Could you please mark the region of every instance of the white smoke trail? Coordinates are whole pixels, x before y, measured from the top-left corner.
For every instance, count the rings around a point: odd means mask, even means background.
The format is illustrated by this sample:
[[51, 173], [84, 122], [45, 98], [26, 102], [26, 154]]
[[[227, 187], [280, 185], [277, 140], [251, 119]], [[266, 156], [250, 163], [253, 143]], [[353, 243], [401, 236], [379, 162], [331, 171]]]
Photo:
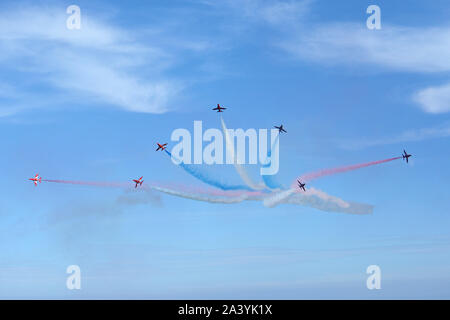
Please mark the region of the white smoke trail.
[[238, 196], [232, 197], [220, 197], [197, 194], [188, 193], [166, 188], [154, 186], [149, 186], [151, 189], [172, 195], [188, 199], [200, 201], [212, 203], [216, 203], [229, 204], [237, 203], [241, 202], [245, 200], [249, 200], [254, 199], [254, 197], [244, 194]]
[[[331, 212], [338, 212], [354, 214], [370, 214], [373, 210], [373, 206], [345, 201], [334, 196], [329, 195], [322, 191], [313, 188], [309, 188], [304, 192], [297, 192], [297, 189], [289, 189], [271, 193], [260, 191], [245, 191], [241, 190], [227, 191], [203, 189], [204, 190], [189, 188], [191, 192], [182, 191], [151, 183], [142, 185], [142, 189], [149, 189], [184, 198], [194, 200], [212, 203], [232, 204], [247, 201], [262, 201], [266, 207], [273, 207], [279, 204], [292, 204], [312, 207], [322, 211]], [[110, 187], [117, 187], [124, 188], [131, 187], [130, 183], [110, 182], [94, 182], [59, 180], [47, 180], [45, 181], [72, 184], [79, 184], [91, 186]], [[155, 195], [147, 195], [151, 197]]]
[[[310, 196], [308, 197], [314, 196], [323, 200], [328, 203], [333, 203], [337, 205], [342, 208], [347, 208], [351, 205], [349, 203], [337, 197], [329, 195], [326, 193], [320, 190], [319, 190], [312, 187], [305, 190], [307, 191], [303, 193], [298, 193], [301, 195], [306, 196]], [[302, 198], [297, 196], [293, 198]]]
[[264, 206], [271, 208], [284, 203], [300, 205], [312, 207], [319, 210], [329, 212], [339, 212], [353, 214], [371, 214], [373, 211], [373, 206], [365, 204], [351, 202], [347, 202], [337, 197], [329, 195], [322, 191], [314, 188], [310, 188], [303, 192], [298, 193], [296, 189], [289, 189], [279, 192], [267, 197], [263, 201]]
[[263, 202], [264, 206], [269, 207], [273, 207], [277, 205], [278, 204], [282, 203], [296, 191], [295, 189], [288, 189], [279, 192], [275, 192], [275, 194], [264, 199]]
[[372, 214], [374, 206], [360, 203], [347, 202], [344, 207], [341, 202], [342, 200], [338, 198], [330, 196], [332, 198], [324, 199], [316, 195], [307, 195], [303, 193], [296, 193], [285, 199], [284, 198], [283, 203], [307, 206], [313, 207], [321, 211], [330, 212], [337, 212], [350, 214], [363, 215]]
[[148, 186], [153, 190], [187, 199], [211, 203], [232, 204], [239, 203], [245, 201], [263, 201], [263, 204], [268, 207], [273, 207], [279, 204], [292, 204], [306, 206], [327, 212], [336, 212], [361, 215], [366, 214], [371, 214], [373, 211], [373, 206], [365, 204], [351, 202], [347, 202], [337, 197], [329, 195], [322, 191], [313, 188], [307, 189], [307, 192], [297, 193], [295, 189], [290, 189], [274, 194], [253, 194], [244, 192], [240, 195], [229, 197], [219, 197], [213, 194], [197, 193], [190, 193], [158, 186]]
[[267, 207], [273, 207], [279, 204], [284, 203], [288, 203], [289, 201], [288, 199], [295, 193], [299, 194], [302, 197], [296, 196], [297, 199], [301, 199], [306, 200], [304, 199], [315, 197], [320, 199], [326, 203], [333, 203], [343, 208], [348, 208], [349, 204], [343, 200], [337, 197], [331, 196], [324, 192], [313, 188], [309, 188], [304, 192], [299, 193], [297, 189], [290, 188], [292, 189], [282, 190], [284, 191], [277, 192], [271, 196], [264, 198], [263, 204]]
[[230, 154], [233, 160], [234, 166], [237, 172], [245, 184], [250, 188], [254, 190], [262, 190], [266, 187], [265, 186], [264, 184], [258, 184], [253, 181], [243, 166], [237, 163], [236, 158], [236, 156], [234, 150], [234, 143], [230, 138], [226, 126], [222, 117], [221, 118], [221, 123], [223, 132], [225, 137], [226, 147], [226, 152]]

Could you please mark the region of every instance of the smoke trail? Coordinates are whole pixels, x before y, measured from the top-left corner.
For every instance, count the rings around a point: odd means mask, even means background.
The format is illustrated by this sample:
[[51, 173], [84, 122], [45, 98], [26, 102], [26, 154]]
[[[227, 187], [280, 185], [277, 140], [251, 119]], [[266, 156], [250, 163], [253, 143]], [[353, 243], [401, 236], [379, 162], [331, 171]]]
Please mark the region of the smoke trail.
[[[264, 193], [260, 191], [225, 190], [221, 190], [210, 188], [202, 188], [190, 186], [178, 185], [180, 186], [175, 187], [181, 191], [178, 192], [187, 194], [190, 192], [194, 192], [200, 196], [205, 195], [213, 197], [225, 197], [227, 198], [240, 197], [243, 195], [250, 197], [256, 197], [260, 196]], [[100, 187], [125, 188], [130, 188], [134, 189], [134, 182], [110, 182], [88, 181], [59, 180], [53, 179], [42, 179], [42, 181], [49, 182], [66, 184], [81, 185]], [[160, 188], [164, 189], [173, 188], [172, 184], [168, 184], [152, 182], [146, 182], [138, 189], [150, 190], [148, 189]]]
[[162, 192], [171, 195], [187, 199], [211, 203], [231, 204], [238, 203], [245, 201], [263, 201], [264, 205], [268, 207], [273, 207], [279, 204], [284, 203], [307, 206], [326, 212], [337, 212], [353, 214], [370, 214], [373, 210], [373, 206], [359, 203], [347, 202], [337, 197], [329, 195], [322, 191], [312, 188], [308, 189], [306, 193], [296, 194], [294, 189], [284, 190], [276, 194], [263, 192], [249, 192], [245, 191], [235, 192], [223, 192], [222, 197], [217, 197], [215, 193], [210, 193], [206, 191], [202, 194], [182, 191], [158, 186], [148, 186], [153, 190]]
[[273, 195], [264, 199], [263, 202], [264, 206], [269, 207], [273, 207], [281, 203], [286, 199], [296, 192], [296, 190], [292, 188], [290, 189], [285, 190], [278, 192], [277, 192]]
[[[347, 202], [337, 197], [329, 195], [326, 193], [320, 190], [319, 190], [312, 187], [305, 190], [307, 191], [299, 194], [303, 196], [304, 197], [309, 197], [313, 196], [318, 198], [322, 200], [327, 203], [331, 203], [335, 204], [341, 208], [349, 208], [350, 204]], [[294, 196], [298, 198], [298, 194]]]
[[252, 190], [246, 186], [242, 185], [231, 185], [214, 179], [210, 176], [203, 173], [196, 169], [193, 165], [189, 165], [185, 164], [177, 159], [167, 150], [164, 150], [170, 157], [176, 159], [179, 164], [177, 164], [187, 172], [198, 179], [205, 183], [223, 190]]
[[[308, 189], [306, 193], [299, 194], [295, 194], [296, 189], [290, 189], [275, 193], [271, 193], [264, 191], [250, 191], [234, 190], [226, 191], [214, 189], [196, 188], [186, 186], [182, 186], [177, 189], [169, 186], [164, 186], [160, 183], [150, 182], [142, 185], [139, 189], [152, 190], [187, 199], [212, 203], [230, 204], [239, 203], [245, 201], [263, 201], [264, 206], [273, 207], [282, 203], [287, 203], [312, 207], [324, 211], [330, 211], [359, 214], [371, 213], [372, 206], [362, 204], [348, 203], [336, 197], [330, 196], [323, 192], [312, 188]], [[132, 183], [116, 182], [75, 181], [69, 180], [60, 180], [44, 179], [41, 181], [68, 184], [93, 186], [98, 187], [117, 187], [121, 188], [128, 187], [132, 187]], [[141, 198], [139, 202], [146, 203]], [[147, 196], [154, 197], [152, 194]]]
[[131, 183], [115, 182], [105, 182], [85, 181], [79, 181], [65, 180], [47, 179], [43, 179], [41, 180], [45, 182], [60, 183], [64, 184], [85, 185], [89, 186], [106, 187], [128, 187], [133, 185]]
[[162, 192], [168, 194], [188, 199], [206, 202], [212, 203], [216, 203], [229, 204], [239, 203], [245, 200], [257, 199], [257, 197], [248, 195], [249, 194], [244, 193], [238, 196], [230, 197], [216, 197], [205, 195], [189, 193], [179, 191], [160, 187], [154, 186], [149, 186], [154, 190]]
[[155, 183], [143, 184], [142, 188], [153, 188], [153, 187], [169, 189], [174, 189], [177, 191], [192, 194], [205, 195], [213, 197], [238, 197], [244, 194], [250, 197], [257, 197], [262, 196], [268, 192], [266, 191], [256, 191], [234, 190], [222, 190], [214, 188], [203, 188], [195, 186], [179, 184]]
[[225, 138], [227, 152], [229, 152], [230, 153], [233, 160], [234, 166], [237, 172], [246, 185], [250, 188], [254, 190], [260, 190], [264, 189], [264, 185], [255, 183], [250, 177], [243, 166], [237, 163], [236, 158], [234, 151], [234, 141], [231, 141], [226, 126], [222, 117], [221, 118], [221, 122], [222, 128]]
[[[264, 205], [268, 207], [272, 207], [282, 203], [287, 203], [313, 207], [319, 210], [330, 212], [329, 211], [359, 214], [371, 213], [371, 206], [362, 204], [347, 203], [341, 199], [328, 195], [320, 190], [308, 189], [306, 194], [297, 194], [291, 195], [296, 191], [292, 189], [286, 190], [275, 194], [259, 191], [224, 191], [211, 189], [193, 188], [181, 185], [181, 189], [189, 189], [191, 192], [175, 189], [151, 182], [143, 185], [140, 189], [148, 190], [152, 190], [187, 199], [211, 203], [232, 204], [239, 203], [245, 201], [263, 201]], [[46, 179], [42, 181], [68, 184], [83, 185], [101, 187], [131, 187], [131, 183], [109, 182], [77, 181]], [[146, 203], [145, 198], [126, 200], [121, 198], [119, 203], [126, 202], [133, 202]], [[147, 193], [146, 197], [153, 201], [155, 199], [154, 195]], [[161, 201], [157, 199], [158, 204]]]
[[[352, 165], [341, 167], [327, 169], [323, 169], [315, 172], [308, 173], [303, 175], [298, 178], [301, 182], [308, 182], [315, 179], [325, 176], [332, 175], [339, 173], [343, 173], [349, 171], [355, 170], [366, 167], [384, 163], [403, 158], [401, 157], [395, 157], [387, 159], [375, 161], [359, 164]], [[293, 182], [293, 188], [296, 184], [296, 181]]]
[[[262, 175], [262, 178], [266, 186], [270, 189], [283, 189], [282, 185], [275, 181], [273, 175]], [[279, 134], [278, 134], [273, 144], [272, 145], [270, 150], [268, 150], [267, 157], [265, 162], [266, 164], [262, 166], [265, 167], [269, 167], [270, 165], [269, 158], [271, 158], [271, 154], [272, 150], [276, 147], [279, 142]]]
[[[307, 189], [307, 193], [296, 193], [285, 199], [281, 202], [283, 203], [307, 206], [309, 206], [322, 211], [329, 212], [337, 212], [350, 214], [363, 215], [372, 214], [374, 206], [370, 205], [361, 203], [350, 202], [346, 202], [336, 197], [328, 195], [322, 191], [311, 188]], [[313, 191], [312, 193], [309, 191]]]
[[[323, 199], [321, 200], [331, 200], [329, 199], [324, 199], [326, 194], [324, 193], [321, 194], [316, 190], [312, 188], [307, 189], [306, 192], [301, 192], [301, 190], [297, 188], [297, 180], [298, 180], [304, 183], [324, 176], [336, 174], [358, 169], [370, 166], [384, 163], [399, 159], [402, 157], [397, 157], [365, 163], [341, 167], [328, 169], [324, 169], [319, 171], [308, 173], [301, 176], [296, 180], [293, 183], [290, 189], [278, 192], [271, 196], [266, 198], [263, 202], [265, 206], [269, 207], [273, 207], [281, 203], [286, 203], [291, 196], [295, 193], [300, 193], [304, 196], [312, 195], [313, 193], [318, 197]], [[296, 200], [300, 202], [304, 201], [304, 198], [299, 197], [301, 198]], [[370, 211], [368, 207], [364, 207], [366, 211]], [[342, 202], [340, 207], [342, 208]]]
[[[347, 202], [337, 197], [331, 196], [322, 191], [313, 188], [308, 189], [306, 193], [299, 194], [295, 194], [295, 190], [289, 189], [272, 196], [265, 193], [255, 193], [243, 191], [241, 195], [230, 197], [216, 197], [209, 194], [204, 195], [192, 193], [156, 186], [150, 186], [151, 189], [175, 196], [187, 199], [211, 203], [232, 204], [239, 203], [245, 201], [258, 201], [263, 200], [265, 206], [272, 207], [278, 204], [285, 203], [306, 206], [327, 212], [338, 212], [352, 214], [371, 214], [373, 211], [373, 206], [359, 203]], [[267, 200], [271, 198], [277, 198], [278, 202], [273, 200], [270, 205]], [[283, 194], [280, 198], [279, 194]]]
[[279, 192], [271, 196], [267, 197], [263, 200], [263, 204], [267, 207], [271, 208], [276, 206], [276, 205], [285, 203], [312, 207], [319, 210], [327, 212], [338, 212], [352, 214], [358, 214], [360, 215], [373, 213], [373, 206], [365, 204], [351, 202], [347, 202], [337, 197], [329, 195], [322, 191], [310, 187], [306, 192], [296, 193], [296, 189], [290, 189]]

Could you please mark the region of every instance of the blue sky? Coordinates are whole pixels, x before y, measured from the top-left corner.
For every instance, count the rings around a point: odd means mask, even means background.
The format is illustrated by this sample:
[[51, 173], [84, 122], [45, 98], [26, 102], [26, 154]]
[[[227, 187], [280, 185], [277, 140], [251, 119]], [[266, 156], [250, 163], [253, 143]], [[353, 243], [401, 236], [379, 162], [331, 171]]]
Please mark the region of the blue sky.
[[[448, 22], [450, 7], [446, 1], [383, 1], [224, 1], [193, 0], [182, 1], [128, 1], [33, 2], [3, 1], [0, 7], [0, 139], [2, 176], [0, 207], [0, 298], [288, 298], [450, 298], [450, 250], [448, 184], [450, 178], [448, 141], [450, 134], [450, 29]], [[158, 193], [120, 189], [44, 183], [35, 188], [27, 179], [37, 173], [48, 179], [100, 181], [128, 181], [143, 175], [145, 181], [160, 181], [196, 187], [205, 186], [172, 163], [164, 154], [154, 152], [155, 141], [170, 142], [170, 133], [177, 128], [193, 129], [193, 120], [202, 120], [205, 128], [220, 128], [219, 116], [209, 109], [219, 103], [228, 107], [223, 117], [230, 128], [269, 128], [282, 122], [289, 132], [280, 138], [280, 171], [276, 178], [287, 186], [303, 172], [399, 156], [403, 148], [414, 155], [409, 165], [398, 161], [313, 181], [310, 186], [342, 200], [374, 205], [373, 215], [358, 215], [320, 211], [311, 207], [288, 204], [267, 208], [260, 202], [248, 201], [232, 205], [203, 203]], [[382, 290], [366, 289], [366, 266], [378, 264], [382, 272]], [[82, 290], [66, 289], [66, 267], [73, 264], [81, 266]], [[382, 30], [366, 29], [366, 7], [375, 3], [381, 8]], [[76, 3], [81, 9], [81, 30], [66, 30], [66, 7]], [[206, 169], [231, 182], [241, 183], [238, 174], [228, 165]], [[257, 181], [258, 168], [247, 168]]]

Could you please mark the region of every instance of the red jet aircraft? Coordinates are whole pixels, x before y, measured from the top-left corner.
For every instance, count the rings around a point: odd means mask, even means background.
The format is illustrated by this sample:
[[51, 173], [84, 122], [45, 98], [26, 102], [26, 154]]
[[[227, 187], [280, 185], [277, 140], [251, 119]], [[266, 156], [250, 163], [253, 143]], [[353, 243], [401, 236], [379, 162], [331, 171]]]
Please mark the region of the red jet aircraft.
[[158, 143], [157, 142], [158, 148], [157, 147], [156, 151], [161, 150], [161, 151], [166, 149], [167, 143], [166, 143], [162, 145]]
[[136, 183], [135, 188], [137, 188], [139, 184], [140, 185], [142, 186], [143, 180], [142, 181], [143, 177], [141, 176], [140, 178], [136, 180], [136, 179], [131, 180]]
[[35, 186], [37, 186], [37, 182], [41, 183], [42, 178], [38, 176], [40, 175], [38, 174], [36, 174], [34, 178], [30, 178], [29, 180], [33, 181]]
[[223, 110], [227, 109], [225, 107], [221, 107], [220, 104], [217, 104], [217, 107], [212, 109], [213, 110], [217, 110], [217, 112], [224, 112], [221, 110]]

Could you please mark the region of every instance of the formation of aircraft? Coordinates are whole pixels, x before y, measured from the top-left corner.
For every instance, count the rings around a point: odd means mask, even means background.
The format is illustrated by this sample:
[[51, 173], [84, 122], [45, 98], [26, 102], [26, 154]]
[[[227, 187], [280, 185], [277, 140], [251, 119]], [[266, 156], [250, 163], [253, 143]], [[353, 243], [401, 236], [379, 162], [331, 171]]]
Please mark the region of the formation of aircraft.
[[[36, 187], [38, 182], [41, 183], [42, 179], [39, 175], [40, 174], [36, 174], [34, 178], [29, 178], [30, 181], [34, 181], [33, 182]], [[132, 180], [135, 184], [135, 188], [139, 187], [137, 186], [142, 186], [143, 182], [143, 176], [142, 176], [138, 179], [132, 179]], [[405, 159], [408, 164], [408, 160], [412, 155], [407, 153], [404, 149], [402, 155], [403, 161]], [[157, 142], [158, 149], [157, 147], [156, 151], [162, 150], [161, 151], [166, 149], [167, 143], [162, 144], [158, 143]], [[300, 189], [306, 192], [305, 186], [306, 184], [301, 182], [300, 180], [297, 180], [298, 186]], [[287, 133], [282, 124], [279, 125], [281, 126], [274, 126], [274, 128], [278, 129], [279, 133], [283, 132]], [[218, 112], [222, 112], [224, 111], [221, 111], [226, 109], [225, 107], [221, 107], [219, 103], [217, 106], [218, 107], [211, 109]]]
[[36, 174], [34, 178], [30, 178], [29, 180], [33, 181], [35, 186], [37, 186], [37, 182], [41, 183], [42, 178], [38, 175], [40, 174]]
[[279, 133], [283, 132], [288, 133], [286, 132], [288, 131], [284, 130], [282, 123], [280, 126], [275, 126], [273, 127], [279, 130]]
[[135, 184], [135, 189], [136, 187], [137, 189], [138, 185], [142, 186], [143, 180], [142, 181], [143, 177], [142, 175], [139, 179], [134, 179], [131, 181], [135, 182], [136, 186]]
[[167, 143], [160, 145], [162, 144], [157, 143], [158, 147], [156, 150], [156, 151], [161, 150], [161, 151], [166, 149]]
[[217, 104], [217, 107], [212, 109], [213, 110], [217, 110], [217, 112], [224, 112], [221, 110], [226, 110], [226, 108], [225, 107], [221, 107], [220, 104]]
[[402, 156], [405, 161], [406, 159], [407, 164], [408, 162], [408, 158], [412, 156], [411, 154], [407, 154], [407, 153], [404, 149], [403, 152]]
[[298, 187], [301, 189], [303, 189], [303, 191], [307, 191], [305, 189], [305, 185], [307, 184], [303, 183], [301, 183], [298, 179], [297, 181], [298, 183]]

